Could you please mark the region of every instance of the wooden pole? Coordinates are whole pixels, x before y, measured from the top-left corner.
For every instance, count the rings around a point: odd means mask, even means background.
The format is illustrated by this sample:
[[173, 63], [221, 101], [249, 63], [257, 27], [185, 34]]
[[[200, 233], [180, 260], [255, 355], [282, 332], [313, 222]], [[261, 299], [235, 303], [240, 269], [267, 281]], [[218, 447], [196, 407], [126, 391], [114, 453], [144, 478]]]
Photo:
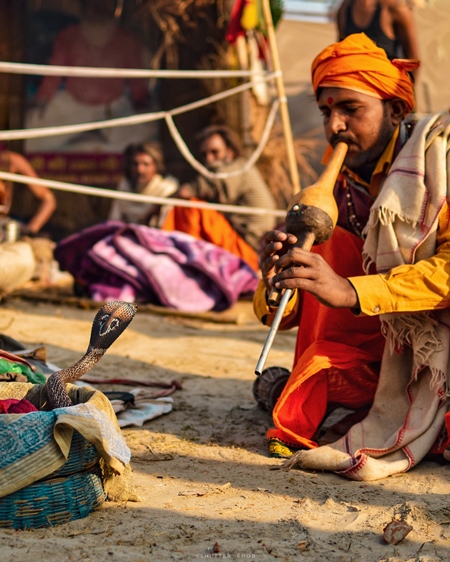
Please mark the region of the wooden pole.
[[[250, 90], [246, 90], [241, 93], [240, 119], [241, 127], [240, 127], [245, 155], [247, 157], [254, 151], [254, 144], [251, 133], [251, 118], [250, 95]], [[247, 49], [246, 40], [244, 36], [241, 35], [237, 37], [235, 45], [239, 67], [242, 70], [248, 70], [249, 68]], [[240, 83], [244, 83], [243, 79]]]
[[293, 189], [293, 193], [300, 191], [300, 183], [299, 174], [295, 152], [286, 96], [277, 46], [272, 16], [270, 8], [269, 0], [262, 0], [262, 7], [267, 30], [267, 34], [272, 61], [273, 71], [280, 73], [276, 77], [276, 83], [280, 106], [280, 112], [285, 140], [291, 179]]

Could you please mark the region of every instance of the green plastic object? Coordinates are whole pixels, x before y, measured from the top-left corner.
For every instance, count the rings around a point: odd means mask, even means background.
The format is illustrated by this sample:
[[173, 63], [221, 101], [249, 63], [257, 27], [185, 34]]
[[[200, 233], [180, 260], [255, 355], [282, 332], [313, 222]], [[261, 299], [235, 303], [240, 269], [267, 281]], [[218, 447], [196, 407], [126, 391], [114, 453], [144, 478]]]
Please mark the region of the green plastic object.
[[8, 359], [0, 359], [0, 374], [9, 373], [18, 373], [23, 375], [27, 377], [29, 382], [36, 384], [42, 384], [46, 382], [46, 377], [43, 373], [38, 370], [34, 372], [31, 368], [24, 364], [7, 360]]

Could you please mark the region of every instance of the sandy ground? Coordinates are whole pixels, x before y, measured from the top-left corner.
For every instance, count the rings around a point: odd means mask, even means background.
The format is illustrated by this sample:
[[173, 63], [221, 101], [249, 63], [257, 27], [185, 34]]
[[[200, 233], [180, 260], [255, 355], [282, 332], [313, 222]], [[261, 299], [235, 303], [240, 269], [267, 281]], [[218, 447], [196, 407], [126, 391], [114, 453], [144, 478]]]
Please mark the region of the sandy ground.
[[[324, 561], [433, 561], [450, 559], [450, 467], [426, 461], [406, 475], [371, 483], [352, 482], [334, 474], [280, 470], [283, 461], [267, 457], [264, 432], [272, 424], [268, 414], [256, 406], [252, 395], [253, 371], [268, 332], [253, 320], [250, 303], [243, 303], [226, 316], [228, 323], [139, 312], [129, 328], [93, 369], [90, 375], [131, 377], [142, 380], [168, 382], [175, 378], [181, 380], [184, 388], [173, 394], [174, 410], [137, 428], [123, 429], [132, 457], [134, 480], [142, 502], [106, 503], [84, 519], [51, 528], [26, 531], [0, 530], [1, 562], [40, 561], [98, 561], [195, 560], [205, 558]], [[49, 361], [64, 368], [82, 356], [87, 346], [94, 310], [11, 298], [0, 305], [0, 332], [6, 333], [29, 346], [46, 345]], [[296, 333], [279, 333], [267, 363], [289, 367]], [[397, 547], [382, 540], [383, 529], [393, 518], [402, 519], [414, 528]]]

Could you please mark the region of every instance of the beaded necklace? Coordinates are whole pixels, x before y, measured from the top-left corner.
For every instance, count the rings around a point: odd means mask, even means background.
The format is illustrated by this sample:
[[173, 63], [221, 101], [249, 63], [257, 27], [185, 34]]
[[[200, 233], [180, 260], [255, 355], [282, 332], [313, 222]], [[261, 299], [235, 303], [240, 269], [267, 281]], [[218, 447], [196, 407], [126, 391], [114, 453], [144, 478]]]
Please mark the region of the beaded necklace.
[[343, 178], [343, 187], [346, 192], [346, 215], [347, 229], [355, 233], [358, 237], [362, 238], [362, 234], [363, 228], [356, 215], [356, 211], [351, 192], [350, 187], [347, 182], [347, 178]]
[[[358, 237], [363, 238], [362, 232], [363, 234], [364, 226], [359, 222], [356, 212], [355, 204], [353, 200], [352, 193], [347, 177], [342, 177], [342, 187], [345, 191], [346, 203], [346, 220], [347, 230], [357, 235]], [[411, 135], [414, 124], [413, 122], [403, 121], [400, 127], [399, 140], [399, 145], [395, 153], [394, 158]]]

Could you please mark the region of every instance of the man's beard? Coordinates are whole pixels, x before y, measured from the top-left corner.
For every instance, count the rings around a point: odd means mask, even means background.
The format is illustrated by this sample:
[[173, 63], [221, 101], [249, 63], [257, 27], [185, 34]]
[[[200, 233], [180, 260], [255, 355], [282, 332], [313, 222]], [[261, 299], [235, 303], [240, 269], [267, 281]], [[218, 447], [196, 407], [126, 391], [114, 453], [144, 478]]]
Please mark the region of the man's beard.
[[205, 164], [205, 166], [208, 170], [212, 171], [216, 171], [224, 166], [227, 163], [223, 160], [216, 160], [216, 161]]
[[143, 176], [142, 178], [137, 178], [134, 182], [134, 187], [137, 192], [141, 192], [148, 184], [151, 180], [152, 178], [150, 179], [149, 180], [147, 176]]
[[365, 179], [368, 172], [370, 170], [370, 176], [378, 161], [389, 142], [395, 129], [390, 124], [385, 105], [384, 112], [384, 117], [378, 133], [378, 138], [376, 144], [366, 149], [361, 149], [360, 145], [352, 138], [347, 137], [345, 133], [331, 136], [330, 143], [334, 148], [338, 142], [346, 142], [351, 147], [353, 146], [358, 148], [359, 152], [355, 154], [348, 154], [344, 163], [353, 171]]

